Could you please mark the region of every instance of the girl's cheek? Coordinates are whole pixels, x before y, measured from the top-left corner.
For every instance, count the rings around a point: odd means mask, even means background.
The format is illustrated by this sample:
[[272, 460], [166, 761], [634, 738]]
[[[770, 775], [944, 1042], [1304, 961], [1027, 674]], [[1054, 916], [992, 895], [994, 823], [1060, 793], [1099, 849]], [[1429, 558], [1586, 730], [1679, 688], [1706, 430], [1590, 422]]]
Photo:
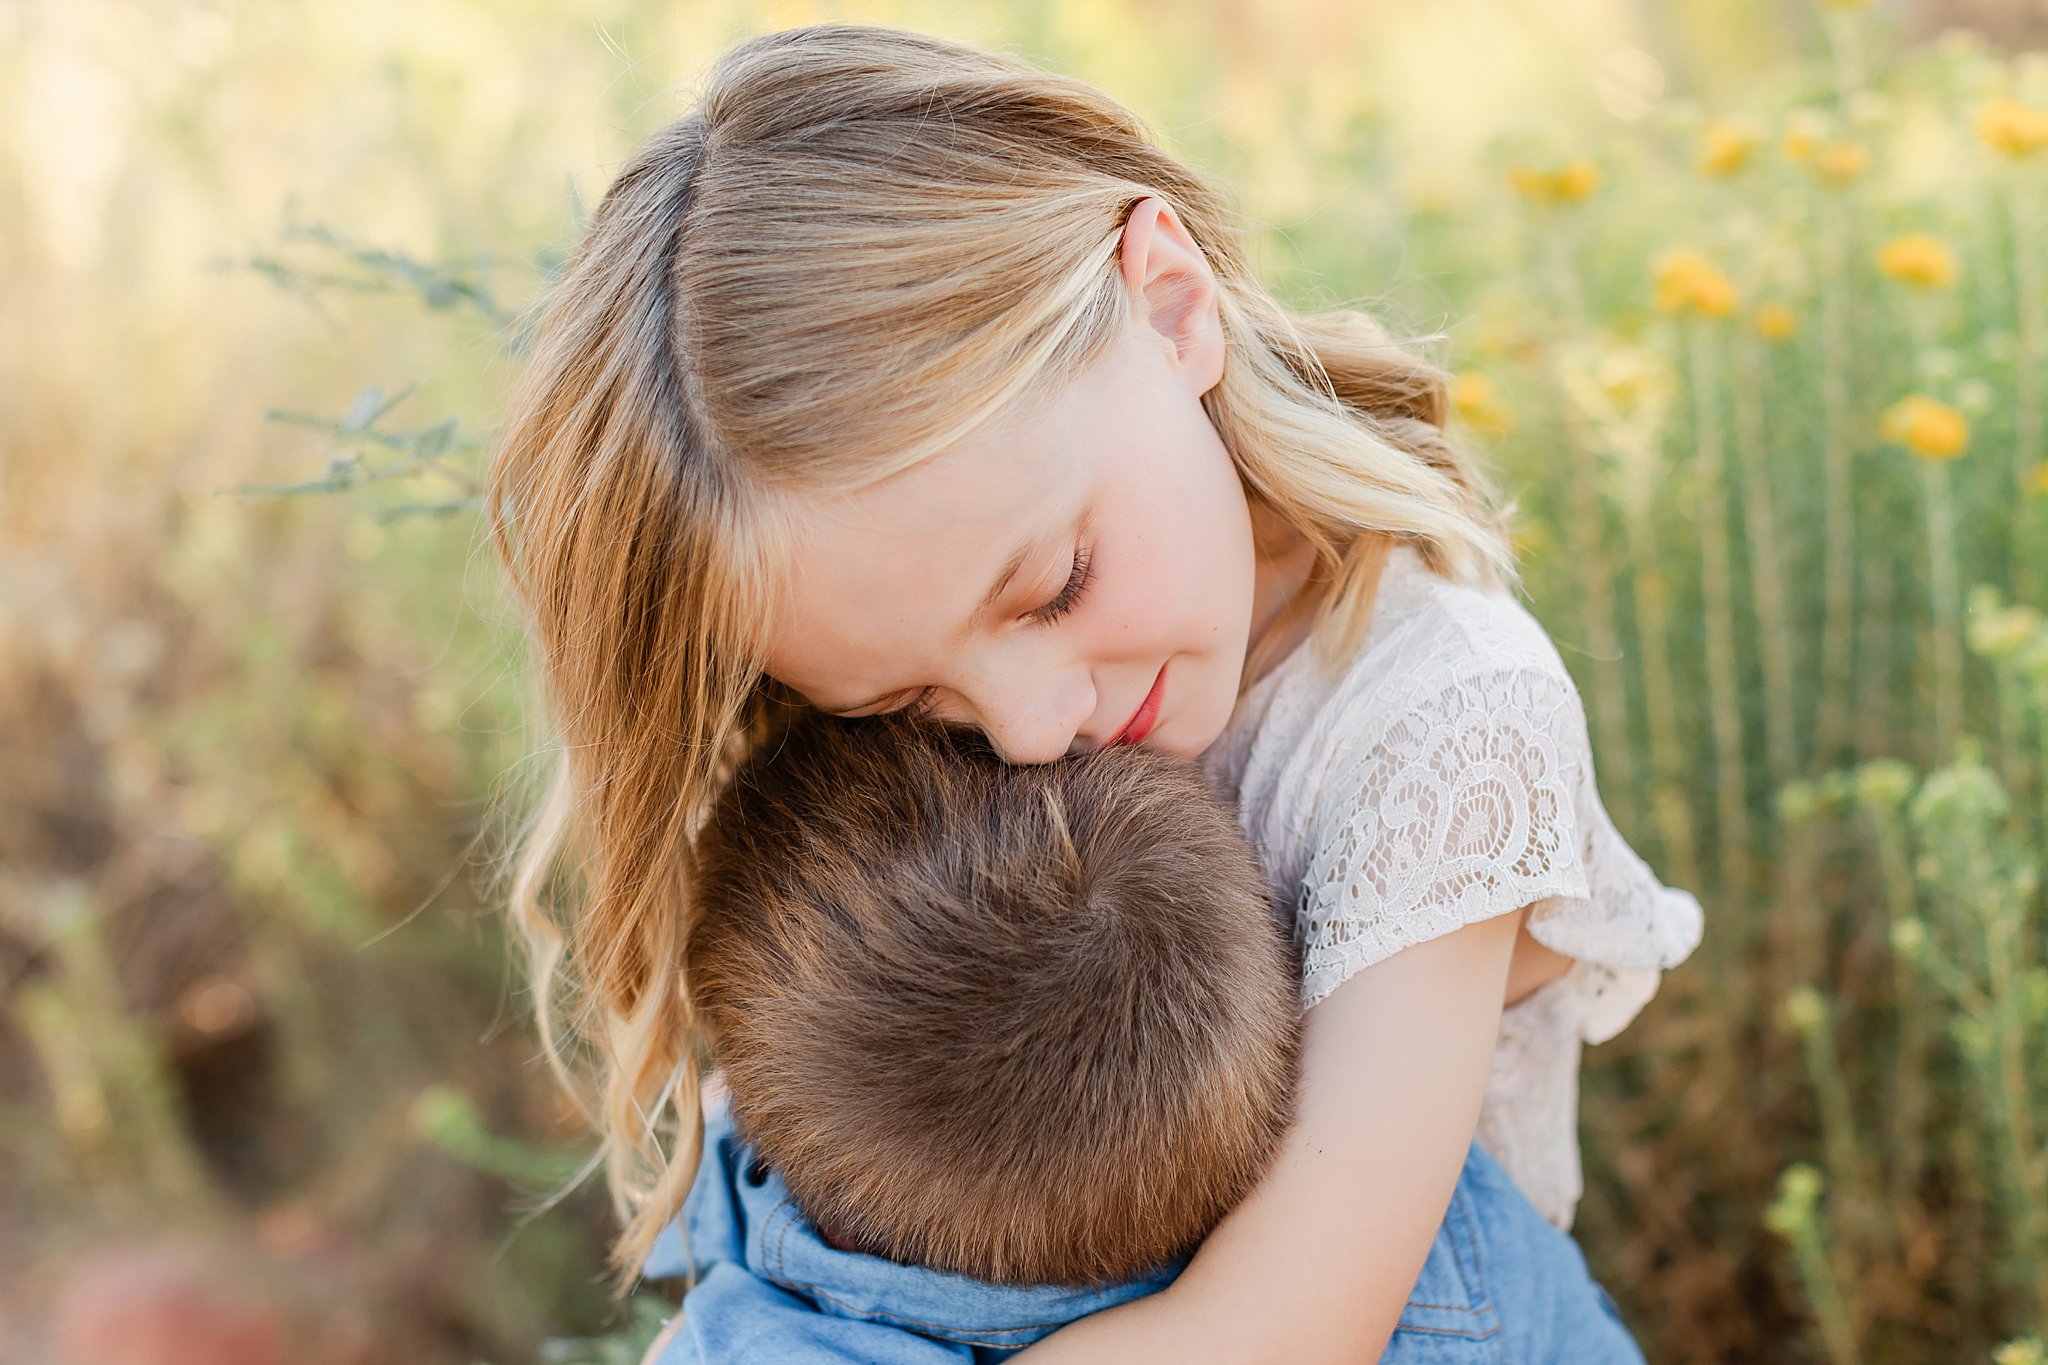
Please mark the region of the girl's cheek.
[[1173, 564], [1142, 556], [1109, 568], [1115, 576], [1104, 580], [1104, 614], [1115, 618], [1119, 637], [1127, 644], [1144, 640], [1158, 632], [1162, 622], [1175, 620], [1183, 613], [1185, 595], [1199, 590], [1199, 581], [1185, 578]]

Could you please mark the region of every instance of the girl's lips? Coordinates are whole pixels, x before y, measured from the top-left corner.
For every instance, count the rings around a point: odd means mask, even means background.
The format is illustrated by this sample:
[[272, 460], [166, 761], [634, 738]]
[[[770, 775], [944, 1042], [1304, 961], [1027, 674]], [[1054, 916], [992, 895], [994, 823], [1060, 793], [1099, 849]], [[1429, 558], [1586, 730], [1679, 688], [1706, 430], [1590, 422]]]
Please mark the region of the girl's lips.
[[1162, 697], [1165, 666], [1162, 666], [1150, 691], [1136, 712], [1119, 733], [1106, 743], [1104, 747], [1125, 744], [1135, 745], [1143, 740], [1153, 727], [1158, 717]]

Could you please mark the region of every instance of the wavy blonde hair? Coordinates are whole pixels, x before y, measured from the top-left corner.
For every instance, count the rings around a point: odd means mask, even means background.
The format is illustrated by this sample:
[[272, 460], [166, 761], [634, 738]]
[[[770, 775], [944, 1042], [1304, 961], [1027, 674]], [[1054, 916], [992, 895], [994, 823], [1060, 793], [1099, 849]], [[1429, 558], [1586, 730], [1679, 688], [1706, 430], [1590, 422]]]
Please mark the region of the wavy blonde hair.
[[1202, 400], [1252, 499], [1315, 547], [1313, 639], [1327, 661], [1358, 646], [1387, 544], [1409, 542], [1439, 574], [1501, 588], [1515, 579], [1503, 521], [1485, 477], [1446, 440], [1447, 379], [1356, 310], [1298, 316], [1277, 302], [1248, 269], [1243, 229], [1212, 181], [1154, 144], [1138, 118], [1093, 87], [1004, 56], [890, 28], [825, 24], [749, 38], [714, 63], [692, 110], [645, 142], [609, 188], [549, 298], [500, 436], [487, 491], [488, 530], [526, 614], [550, 735], [547, 788], [509, 850], [507, 892], [548, 1062], [591, 1123], [622, 1230], [610, 1253], [621, 1294], [682, 1199], [701, 1155], [700, 1028], [690, 988], [692, 838], [721, 782], [793, 699], [763, 674], [758, 626], [771, 613], [793, 508], [802, 500], [856, 491], [929, 459], [1026, 395], [1054, 393], [1108, 348], [1129, 320], [1117, 249], [1129, 209], [1150, 195], [1170, 204], [1214, 270], [1227, 351], [1222, 379]]

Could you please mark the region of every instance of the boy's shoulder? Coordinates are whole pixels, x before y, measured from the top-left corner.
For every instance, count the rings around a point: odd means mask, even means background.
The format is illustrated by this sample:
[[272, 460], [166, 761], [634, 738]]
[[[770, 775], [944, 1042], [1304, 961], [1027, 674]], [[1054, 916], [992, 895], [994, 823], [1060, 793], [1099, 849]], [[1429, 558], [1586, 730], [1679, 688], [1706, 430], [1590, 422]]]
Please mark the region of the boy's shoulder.
[[683, 1302], [684, 1327], [663, 1359], [664, 1365], [733, 1361], [826, 1360], [917, 1362], [975, 1358], [975, 1352], [1020, 1350], [1069, 1321], [1162, 1288], [1179, 1272], [1178, 1264], [1141, 1279], [1099, 1287], [997, 1285], [832, 1247], [810, 1226], [779, 1175], [738, 1132], [722, 1094], [706, 1109], [703, 1158], [681, 1214], [661, 1232], [642, 1268], [648, 1278], [692, 1278]]

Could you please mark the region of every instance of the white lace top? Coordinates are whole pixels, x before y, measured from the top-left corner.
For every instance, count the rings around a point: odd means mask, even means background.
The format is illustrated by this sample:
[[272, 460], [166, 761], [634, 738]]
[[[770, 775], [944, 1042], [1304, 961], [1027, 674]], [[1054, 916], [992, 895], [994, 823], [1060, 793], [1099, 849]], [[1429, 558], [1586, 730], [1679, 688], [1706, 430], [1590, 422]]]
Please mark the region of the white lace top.
[[1398, 546], [1383, 569], [1367, 639], [1355, 656], [1326, 675], [1305, 642], [1254, 684], [1201, 762], [1214, 783], [1238, 799], [1243, 827], [1258, 849], [1277, 899], [1295, 906], [1296, 939], [1303, 953], [1303, 1007], [1312, 1007], [1354, 973], [1408, 946], [1531, 904], [1527, 930], [1543, 945], [1576, 959], [1572, 969], [1505, 1010], [1477, 1135], [1548, 1220], [1568, 1230], [1582, 1187], [1576, 1126], [1579, 1047], [1615, 1036], [1655, 993], [1661, 971], [1685, 959], [1700, 939], [1703, 914], [1692, 894], [1664, 886], [1617, 832], [1599, 799], [1581, 698], [1550, 639], [1518, 600], [1441, 579], [1407, 546]]

